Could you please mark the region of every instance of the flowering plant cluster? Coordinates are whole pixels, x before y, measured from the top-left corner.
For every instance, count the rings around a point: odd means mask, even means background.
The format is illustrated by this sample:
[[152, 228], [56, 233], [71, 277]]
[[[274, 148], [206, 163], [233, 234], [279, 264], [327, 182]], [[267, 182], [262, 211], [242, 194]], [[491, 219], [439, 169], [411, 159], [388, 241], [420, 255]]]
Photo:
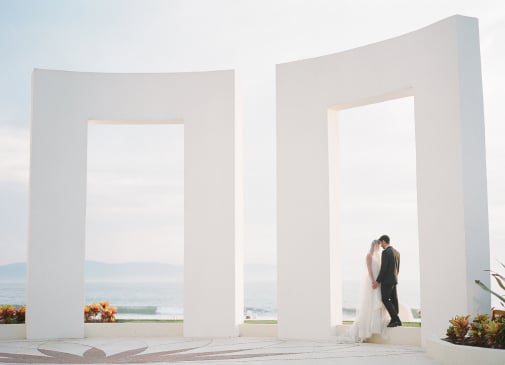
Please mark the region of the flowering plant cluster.
[[[446, 340], [456, 344], [503, 349], [505, 349], [505, 311], [492, 308], [491, 317], [486, 314], [476, 315], [470, 322], [470, 315], [455, 316], [453, 319], [449, 320], [450, 324], [446, 333]], [[505, 295], [497, 292], [492, 289], [479, 280], [475, 280], [476, 284], [499, 299], [502, 308], [505, 308]], [[484, 270], [490, 272], [500, 288], [505, 291], [505, 276], [491, 270]], [[502, 267], [505, 268], [504, 264], [499, 262]]]
[[115, 315], [117, 312], [117, 308], [111, 306], [107, 300], [102, 302], [89, 304], [90, 305], [84, 305], [84, 322], [87, 323], [98, 322], [102, 323], [111, 322], [116, 322]]
[[453, 343], [457, 344], [484, 347], [503, 349], [505, 348], [505, 317], [497, 315], [493, 315], [490, 319], [486, 313], [482, 315], [476, 315], [472, 321], [469, 320], [470, 315], [462, 316], [455, 316], [453, 319], [449, 320], [450, 324], [446, 334], [447, 336], [446, 340]]
[[0, 306], [0, 323], [10, 324], [17, 323], [25, 323], [26, 307], [24, 306], [17, 307], [10, 304], [5, 304]]

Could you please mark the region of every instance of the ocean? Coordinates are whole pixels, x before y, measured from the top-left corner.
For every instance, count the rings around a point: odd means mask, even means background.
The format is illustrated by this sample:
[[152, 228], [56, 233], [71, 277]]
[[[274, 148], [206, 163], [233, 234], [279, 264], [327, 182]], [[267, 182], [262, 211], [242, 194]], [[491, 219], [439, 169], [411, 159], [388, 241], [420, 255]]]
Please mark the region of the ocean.
[[[85, 300], [86, 304], [107, 300], [118, 309], [117, 319], [183, 319], [184, 297], [183, 282], [100, 282], [86, 282]], [[246, 282], [244, 286], [244, 300], [245, 304], [244, 315], [254, 319], [277, 319], [276, 283], [272, 281], [262, 281], [260, 282]], [[342, 289], [343, 299], [343, 320], [354, 320], [356, 306], [359, 300], [359, 281], [344, 281]], [[21, 282], [0, 282], [0, 304], [11, 304], [20, 305], [25, 303], [25, 284]], [[419, 281], [401, 281], [398, 287], [398, 291], [400, 302], [415, 310], [420, 309]]]

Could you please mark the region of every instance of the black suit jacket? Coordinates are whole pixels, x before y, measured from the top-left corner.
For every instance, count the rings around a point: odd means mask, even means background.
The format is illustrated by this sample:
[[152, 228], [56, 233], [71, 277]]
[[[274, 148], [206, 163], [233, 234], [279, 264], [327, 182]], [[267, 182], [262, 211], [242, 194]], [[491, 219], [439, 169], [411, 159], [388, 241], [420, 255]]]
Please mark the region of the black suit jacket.
[[391, 246], [388, 246], [382, 253], [381, 266], [380, 271], [376, 280], [377, 282], [387, 284], [398, 284], [398, 276], [400, 264], [400, 253]]

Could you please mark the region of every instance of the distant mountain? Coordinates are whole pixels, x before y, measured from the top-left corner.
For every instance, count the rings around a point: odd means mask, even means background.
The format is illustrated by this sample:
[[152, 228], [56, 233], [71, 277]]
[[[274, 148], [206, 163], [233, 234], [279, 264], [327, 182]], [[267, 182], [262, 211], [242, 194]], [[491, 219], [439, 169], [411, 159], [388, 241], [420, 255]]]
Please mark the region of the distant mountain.
[[[155, 282], [159, 281], [166, 282], [183, 282], [184, 270], [183, 266], [158, 263], [143, 263], [139, 262], [123, 263], [105, 263], [93, 261], [85, 261], [85, 275], [86, 281], [94, 282], [98, 281], [113, 282]], [[276, 271], [274, 265], [253, 264], [255, 265], [245, 265], [244, 276], [246, 282], [263, 281], [275, 281], [276, 277]], [[0, 282], [24, 282], [26, 277], [26, 263], [14, 263], [16, 264], [0, 265]]]
[[172, 282], [178, 282], [183, 281], [183, 266], [179, 266], [159, 263], [142, 263], [138, 262], [126, 263], [104, 263], [93, 261], [86, 261], [85, 266], [85, 273], [86, 281], [114, 281], [137, 282], [167, 281]]
[[[85, 273], [86, 281], [125, 281], [129, 282], [164, 281], [174, 282], [183, 280], [183, 267], [181, 266], [157, 263], [104, 263], [92, 261], [85, 261]], [[0, 281], [5, 282], [24, 282], [26, 279], [26, 263], [16, 263], [14, 264], [0, 265]]]
[[26, 277], [26, 263], [13, 263], [15, 264], [0, 265], [0, 281], [19, 282], [24, 282]]

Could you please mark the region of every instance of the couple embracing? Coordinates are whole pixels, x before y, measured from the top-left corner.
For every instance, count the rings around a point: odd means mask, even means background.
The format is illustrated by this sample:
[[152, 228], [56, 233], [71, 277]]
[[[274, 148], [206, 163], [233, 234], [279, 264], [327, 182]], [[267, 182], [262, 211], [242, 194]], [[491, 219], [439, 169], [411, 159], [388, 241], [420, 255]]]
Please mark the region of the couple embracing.
[[398, 315], [399, 311], [398, 297], [396, 288], [398, 281], [398, 277], [400, 262], [400, 253], [390, 245], [390, 239], [387, 235], [383, 235], [378, 240], [374, 240], [366, 257], [367, 274], [362, 287], [360, 303], [357, 308], [356, 319], [351, 328], [351, 336], [357, 341], [362, 341], [370, 337], [374, 334], [382, 334], [387, 323], [387, 327], [394, 327], [403, 325]]

